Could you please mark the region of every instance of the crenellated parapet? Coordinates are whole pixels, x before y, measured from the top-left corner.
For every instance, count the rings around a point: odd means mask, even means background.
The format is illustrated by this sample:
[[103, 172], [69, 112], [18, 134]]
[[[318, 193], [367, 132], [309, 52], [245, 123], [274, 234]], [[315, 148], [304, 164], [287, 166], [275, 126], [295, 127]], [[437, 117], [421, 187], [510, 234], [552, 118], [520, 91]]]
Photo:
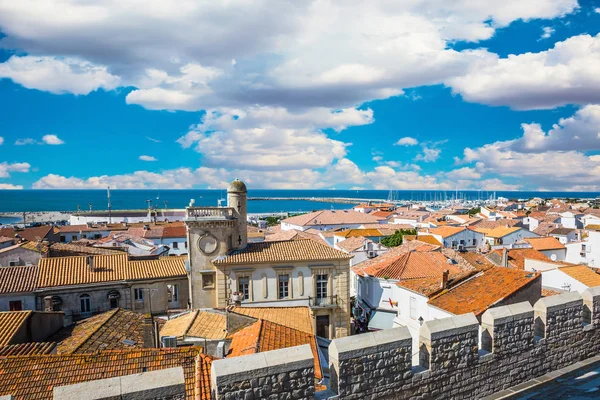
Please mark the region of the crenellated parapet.
[[[397, 328], [342, 338], [333, 340], [329, 348], [330, 389], [337, 394], [339, 399], [405, 399], [414, 398], [443, 399], [482, 398], [600, 354], [600, 287], [590, 289], [582, 294], [568, 293], [540, 299], [534, 306], [526, 302], [492, 308], [481, 315], [481, 324], [472, 313], [444, 319], [424, 322], [420, 329], [417, 348], [413, 348], [413, 340], [407, 328]], [[247, 376], [257, 377], [257, 369], [252, 369], [250, 363], [248, 371], [240, 371], [240, 377]], [[219, 371], [213, 369], [213, 383], [219, 385]], [[412, 365], [413, 355], [418, 355], [418, 365]], [[246, 357], [240, 357], [229, 361], [240, 360]], [[282, 364], [276, 368], [285, 369]], [[222, 362], [215, 361], [214, 366]]]

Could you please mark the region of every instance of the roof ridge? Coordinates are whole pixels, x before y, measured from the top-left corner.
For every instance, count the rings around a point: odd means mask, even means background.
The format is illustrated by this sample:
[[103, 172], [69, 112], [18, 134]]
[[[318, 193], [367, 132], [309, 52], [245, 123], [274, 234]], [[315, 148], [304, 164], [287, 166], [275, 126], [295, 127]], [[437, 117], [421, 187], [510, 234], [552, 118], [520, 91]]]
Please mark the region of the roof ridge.
[[196, 314], [193, 317], [185, 330], [183, 336], [185, 337], [191, 328], [198, 317], [200, 310], [199, 309], [191, 311]]

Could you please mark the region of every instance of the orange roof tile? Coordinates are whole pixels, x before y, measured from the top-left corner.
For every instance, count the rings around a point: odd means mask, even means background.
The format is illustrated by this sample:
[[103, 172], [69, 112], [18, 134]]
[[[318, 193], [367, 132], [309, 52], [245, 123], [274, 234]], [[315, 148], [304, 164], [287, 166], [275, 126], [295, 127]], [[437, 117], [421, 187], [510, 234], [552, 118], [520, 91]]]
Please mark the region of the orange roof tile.
[[52, 398], [54, 387], [69, 385], [95, 380], [154, 371], [175, 367], [183, 367], [186, 390], [186, 398], [190, 400], [198, 398], [205, 400], [210, 400], [210, 370], [213, 358], [201, 353], [201, 348], [194, 347], [171, 349], [149, 349], [113, 350], [87, 354], [53, 355], [40, 355], [16, 357], [0, 357], [0, 396], [11, 395], [16, 399], [45, 399]]
[[250, 326], [239, 331], [233, 335], [228, 357], [232, 357], [268, 351], [309, 344], [313, 353], [315, 366], [314, 370], [316, 379], [322, 379], [322, 375], [317, 347], [316, 336], [312, 334], [264, 320], [260, 320]]
[[0, 312], [0, 346], [4, 346], [10, 344], [14, 344], [11, 341], [15, 335], [25, 322], [31, 315], [34, 311], [15, 311], [13, 312]]
[[[532, 248], [524, 248], [522, 249], [512, 249], [508, 251], [508, 255], [509, 263], [514, 267], [520, 269], [524, 269], [526, 259], [529, 259], [541, 261], [552, 261], [548, 257], [539, 251]], [[494, 253], [498, 253], [501, 257], [501, 250], [495, 250]]]
[[485, 233], [486, 237], [497, 238], [501, 238], [518, 231], [522, 229], [521, 227], [515, 227], [499, 226], [497, 227], [492, 229]]
[[395, 258], [381, 262], [363, 270], [368, 275], [386, 279], [400, 280], [430, 277], [441, 277], [444, 271], [448, 270], [452, 273], [461, 273], [460, 269], [454, 265], [448, 263], [448, 259], [440, 252], [435, 251], [425, 252], [410, 251]]
[[349, 252], [352, 252], [363, 247], [365, 242], [369, 240], [364, 237], [360, 236], [355, 236], [337, 243], [336, 246], [337, 246], [342, 249]]
[[231, 311], [240, 314], [248, 316], [257, 319], [261, 319], [272, 322], [308, 333], [314, 333], [310, 309], [307, 307], [242, 307], [236, 306], [230, 308]]
[[523, 271], [502, 267], [494, 267], [486, 270], [460, 284], [457, 285], [431, 299], [428, 304], [449, 312], [456, 315], [472, 312], [479, 316], [489, 308], [533, 282], [537, 279], [541, 279], [541, 274]]
[[306, 261], [325, 261], [346, 260], [353, 257], [346, 253], [332, 248], [322, 243], [309, 239], [294, 240], [270, 242], [249, 243], [245, 249], [235, 251], [224, 258], [213, 261], [214, 265], [228, 265], [285, 262]]
[[30, 342], [28, 343], [24, 343], [9, 345], [0, 348], [0, 357], [14, 356], [35, 355], [51, 354], [56, 347], [56, 343], [52, 342]]
[[378, 223], [379, 218], [367, 214], [350, 210], [322, 210], [292, 217], [282, 220], [281, 222], [299, 226], [335, 225], [354, 224]]
[[36, 266], [29, 267], [23, 266], [19, 266], [15, 267], [0, 267], [0, 294], [31, 292], [35, 289], [38, 276], [38, 267]]
[[14, 238], [16, 234], [25, 239], [29, 241], [37, 242], [37, 241], [45, 238], [53, 233], [53, 226], [45, 225], [46, 226], [33, 227], [15, 230], [14, 228], [0, 228], [0, 236]]
[[436, 248], [436, 246], [425, 244], [419, 241], [406, 241], [402, 245], [392, 248], [387, 252], [374, 258], [368, 259], [352, 267], [351, 270], [356, 274], [360, 276], [364, 276], [365, 270], [369, 269], [371, 272], [374, 269], [382, 268], [395, 261], [403, 255], [411, 251], [430, 251]]
[[560, 267], [559, 270], [564, 273], [576, 280], [589, 287], [600, 286], [600, 274], [595, 272], [587, 266], [579, 265], [569, 266]]
[[362, 236], [365, 237], [371, 237], [369, 236], [378, 237], [385, 236], [382, 232], [377, 229], [351, 229], [344, 231], [335, 233], [335, 236], [339, 236], [347, 238], [352, 237]]
[[161, 336], [175, 336], [181, 339], [187, 336], [217, 340], [226, 338], [227, 334], [227, 326], [226, 315], [214, 312], [210, 312], [195, 310], [181, 316], [171, 319], [164, 324], [160, 331]]
[[434, 236], [430, 235], [418, 235], [416, 238], [416, 240], [429, 244], [436, 246], [442, 246], [442, 242], [441, 244]]
[[93, 256], [94, 270], [87, 264], [87, 256], [50, 258], [41, 258], [39, 265], [39, 272], [37, 284], [38, 288], [58, 286], [66, 286], [125, 280], [141, 280], [145, 279], [187, 276], [185, 265], [186, 257], [166, 257], [150, 260], [129, 260], [126, 253], [121, 254]]
[[446, 226], [440, 226], [442, 227], [435, 228], [431, 228], [429, 231], [430, 234], [433, 234], [441, 236], [442, 238], [446, 238], [457, 234], [466, 230], [466, 228], [464, 227]]
[[[69, 327], [64, 328], [51, 337], [50, 340], [60, 342], [57, 348], [57, 354], [80, 353], [89, 353], [101, 350], [112, 350], [125, 349], [135, 347], [144, 347], [144, 315], [132, 311], [121, 309], [114, 309], [81, 321]], [[130, 345], [123, 343], [124, 340], [131, 340], [134, 344]]]
[[557, 239], [553, 237], [542, 237], [538, 238], [528, 238], [524, 240], [531, 245], [533, 249], [540, 251], [548, 250], [565, 249], [566, 247]]

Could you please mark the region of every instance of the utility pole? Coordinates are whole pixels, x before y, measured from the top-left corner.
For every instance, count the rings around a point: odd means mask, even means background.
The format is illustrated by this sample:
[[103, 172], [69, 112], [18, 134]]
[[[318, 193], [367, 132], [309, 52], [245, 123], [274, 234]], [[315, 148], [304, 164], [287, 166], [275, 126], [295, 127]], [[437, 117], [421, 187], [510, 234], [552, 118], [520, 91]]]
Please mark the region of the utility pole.
[[109, 224], [111, 224], [112, 223], [111, 218], [111, 201], [110, 186], [108, 186], [107, 189], [108, 207], [108, 212]]

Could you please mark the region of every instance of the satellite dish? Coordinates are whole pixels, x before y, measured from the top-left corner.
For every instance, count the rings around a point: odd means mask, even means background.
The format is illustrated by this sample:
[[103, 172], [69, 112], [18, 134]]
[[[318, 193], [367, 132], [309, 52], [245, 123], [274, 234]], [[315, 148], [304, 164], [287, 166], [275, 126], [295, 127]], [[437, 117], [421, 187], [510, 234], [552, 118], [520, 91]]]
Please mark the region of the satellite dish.
[[550, 258], [551, 258], [552, 261], [556, 261], [557, 259], [557, 258], [556, 254], [552, 254]]

